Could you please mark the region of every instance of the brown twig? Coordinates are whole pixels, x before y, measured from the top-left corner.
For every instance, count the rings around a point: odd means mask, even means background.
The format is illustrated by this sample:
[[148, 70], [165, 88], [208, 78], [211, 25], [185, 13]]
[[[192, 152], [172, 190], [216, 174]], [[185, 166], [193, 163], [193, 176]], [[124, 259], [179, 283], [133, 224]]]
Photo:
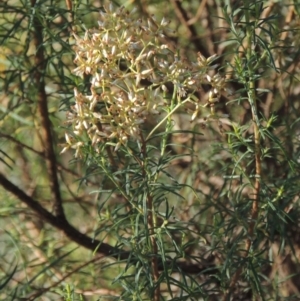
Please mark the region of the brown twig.
[[[104, 255], [109, 255], [113, 256], [114, 248], [109, 245], [98, 240], [93, 239], [83, 234], [71, 225], [70, 225], [66, 219], [52, 214], [47, 210], [38, 202], [26, 194], [20, 189], [11, 182], [4, 176], [0, 173], [0, 185], [17, 197], [21, 201], [38, 214], [39, 217], [53, 226], [62, 231], [69, 238], [80, 245], [85, 247], [91, 250], [97, 250], [98, 253], [102, 253]], [[127, 256], [120, 255], [120, 259], [124, 259], [128, 257], [128, 253]]]
[[[118, 260], [126, 260], [129, 258], [130, 252], [125, 251], [115, 248], [108, 244], [95, 239], [93, 239], [82, 233], [68, 223], [68, 221], [52, 214], [47, 210], [38, 202], [29, 196], [7, 179], [4, 175], [0, 173], [0, 185], [7, 191], [13, 194], [19, 200], [24, 203], [36, 213], [37, 213], [39, 217], [56, 228], [62, 231], [69, 239], [90, 250], [95, 251], [99, 254], [112, 257]], [[185, 272], [191, 274], [212, 274], [215, 267], [213, 264], [207, 264], [203, 265], [195, 264], [190, 264], [186, 262], [177, 262], [178, 270], [173, 270], [173, 272]], [[174, 262], [166, 262], [165, 265], [170, 265], [175, 269]], [[163, 268], [161, 263], [157, 262], [158, 270]]]
[[11, 136], [7, 134], [1, 133], [0, 131], [0, 137], [6, 138], [7, 139], [13, 142], [19, 147], [23, 149], [27, 149], [40, 156], [43, 156], [44, 154], [43, 152], [35, 150], [35, 149], [23, 143]]
[[196, 15], [187, 22], [188, 25], [191, 25], [196, 23], [201, 17], [203, 13], [205, 6], [207, 2], [207, 0], [202, 0], [198, 8]]
[[[52, 126], [51, 122], [49, 118], [48, 106], [47, 101], [48, 101], [47, 96], [45, 89], [45, 82], [44, 75], [46, 68], [46, 60], [44, 55], [43, 38], [43, 27], [38, 16], [38, 9], [35, 9], [33, 15], [33, 26], [34, 30], [33, 35], [33, 41], [36, 48], [35, 61], [36, 68], [34, 76], [37, 89], [37, 98], [38, 110], [40, 115], [41, 121], [42, 141], [44, 148], [47, 169], [48, 169], [51, 193], [53, 197], [54, 203], [53, 210], [54, 208], [55, 215], [65, 220], [65, 218], [59, 186], [58, 178], [57, 174], [56, 157], [53, 147]], [[34, 7], [36, 6], [36, 0], [31, 0], [31, 6]]]
[[60, 280], [49, 286], [45, 288], [39, 290], [35, 293], [26, 299], [27, 301], [31, 301], [35, 300], [39, 297], [43, 295], [45, 293], [61, 284], [62, 282], [73, 274], [82, 269], [90, 264], [97, 262], [99, 260], [103, 259], [103, 256], [98, 256], [94, 258], [86, 262], [85, 262], [79, 266], [63, 276]]
[[199, 52], [206, 57], [208, 57], [211, 55], [203, 45], [200, 40], [195, 27], [193, 24], [189, 22], [190, 20], [188, 16], [186, 11], [184, 9], [181, 4], [181, 1], [175, 0], [170, 0], [170, 1], [179, 20], [185, 27], [187, 31], [188, 35], [195, 47]]

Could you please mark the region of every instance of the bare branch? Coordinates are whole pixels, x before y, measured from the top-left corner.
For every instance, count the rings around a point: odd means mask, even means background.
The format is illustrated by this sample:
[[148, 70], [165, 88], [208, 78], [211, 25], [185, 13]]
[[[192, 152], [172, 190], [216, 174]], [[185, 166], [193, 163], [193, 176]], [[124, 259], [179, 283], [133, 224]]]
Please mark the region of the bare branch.
[[[80, 232], [75, 228], [64, 218], [59, 217], [52, 214], [43, 207], [35, 200], [29, 196], [7, 179], [4, 175], [0, 173], [0, 184], [3, 188], [11, 193], [35, 212], [39, 215], [39, 217], [64, 233], [69, 239], [90, 250], [95, 251], [99, 254], [112, 257], [121, 260], [128, 260], [130, 253], [126, 251], [123, 251], [108, 244], [92, 238]], [[185, 272], [191, 274], [197, 274], [201, 273], [206, 274], [213, 274], [216, 272], [216, 268], [214, 264], [210, 262], [202, 265], [198, 264], [192, 264], [185, 262], [178, 262], [177, 264], [178, 270], [173, 270], [173, 272]], [[169, 265], [170, 267], [174, 267], [174, 262], [166, 262], [165, 266]], [[162, 264], [160, 261], [158, 268], [160, 270], [164, 269]], [[135, 260], [133, 256], [131, 260]]]
[[[46, 69], [46, 62], [44, 54], [43, 39], [43, 26], [40, 21], [37, 15], [37, 11], [35, 11], [33, 18], [33, 25], [34, 29], [33, 36], [33, 41], [36, 48], [35, 62], [36, 66], [35, 75], [35, 82], [37, 86], [38, 93], [37, 94], [38, 108], [40, 115], [41, 120], [42, 136], [47, 167], [49, 175], [50, 185], [50, 189], [54, 199], [54, 211], [56, 215], [61, 218], [65, 218], [59, 186], [58, 178], [57, 173], [56, 158], [53, 146], [54, 145], [53, 140], [51, 129], [52, 125], [49, 117], [47, 99], [47, 95], [45, 89], [44, 73]], [[36, 0], [31, 0], [31, 5], [33, 8], [36, 4]]]
[[184, 9], [181, 4], [181, 1], [175, 0], [170, 0], [170, 1], [174, 8], [176, 14], [181, 23], [185, 26], [188, 33], [189, 37], [197, 50], [201, 52], [201, 54], [205, 56], [205, 57], [209, 57], [211, 55], [203, 45], [200, 40], [197, 33], [195, 26], [191, 23], [188, 17], [187, 13]]
[[[115, 248], [109, 245], [98, 240], [93, 239], [80, 232], [75, 228], [71, 225], [70, 225], [66, 219], [52, 214], [38, 203], [38, 202], [29, 196], [11, 182], [0, 173], [0, 185], [17, 197], [20, 201], [24, 203], [35, 212], [45, 221], [64, 232], [64, 233], [68, 238], [82, 246], [83, 246], [91, 250], [97, 250], [98, 253], [102, 253], [104, 255], [109, 255], [113, 256]], [[124, 257], [120, 256], [121, 259], [127, 258], [128, 254]]]

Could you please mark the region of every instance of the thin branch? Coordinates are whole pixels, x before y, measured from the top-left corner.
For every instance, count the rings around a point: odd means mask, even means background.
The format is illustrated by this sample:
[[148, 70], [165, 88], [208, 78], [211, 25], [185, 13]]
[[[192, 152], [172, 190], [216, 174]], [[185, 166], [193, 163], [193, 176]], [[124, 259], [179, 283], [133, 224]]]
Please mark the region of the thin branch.
[[23, 143], [11, 136], [7, 134], [1, 133], [0, 131], [0, 137], [6, 138], [7, 139], [13, 142], [18, 146], [23, 149], [27, 149], [40, 156], [44, 156], [44, 152], [38, 151], [31, 147]]
[[190, 25], [194, 24], [200, 19], [206, 5], [207, 1], [208, 0], [202, 0], [198, 8], [196, 15], [187, 22], [188, 25]]
[[[46, 68], [46, 62], [44, 54], [43, 39], [43, 26], [38, 16], [38, 9], [34, 9], [32, 10], [33, 18], [33, 26], [34, 30], [33, 35], [33, 41], [36, 48], [36, 52], [35, 59], [36, 70], [34, 75], [35, 81], [37, 88], [37, 100], [38, 108], [41, 120], [41, 125], [44, 149], [45, 153], [47, 169], [49, 174], [50, 188], [54, 201], [54, 209], [55, 215], [61, 218], [65, 218], [59, 186], [58, 178], [57, 173], [56, 158], [55, 153], [53, 147], [54, 144], [51, 130], [52, 126], [51, 122], [49, 118], [48, 106], [47, 101], [48, 103], [47, 95], [45, 89], [45, 85], [44, 75]], [[31, 4], [32, 8], [36, 7], [36, 0], [31, 0]]]
[[[39, 217], [56, 228], [62, 231], [69, 239], [86, 248], [102, 255], [108, 256], [115, 258], [119, 261], [128, 259], [131, 253], [114, 247], [108, 244], [92, 238], [80, 232], [75, 228], [65, 219], [52, 214], [38, 203], [38, 202], [29, 196], [7, 179], [4, 175], [0, 173], [0, 185], [6, 190], [14, 195], [18, 199], [38, 214]], [[166, 262], [164, 266], [169, 265], [173, 272], [183, 272], [191, 274], [212, 274], [216, 273], [217, 269], [214, 264], [206, 263], [202, 265], [198, 264], [190, 264], [186, 262], [178, 262], [175, 266], [173, 261], [171, 262]], [[161, 262], [158, 262], [158, 270], [163, 270], [163, 266]], [[132, 259], [134, 262], [134, 257]]]
[[[6, 134], [0, 132], [0, 137], [3, 137], [15, 143], [15, 144], [23, 149], [25, 148], [26, 149], [44, 158], [45, 158], [45, 153], [41, 151], [38, 151], [33, 148], [32, 147], [21, 142], [15, 138], [10, 135]], [[58, 162], [56, 162], [58, 172], [63, 171], [64, 171], [69, 174], [70, 174], [78, 179], [81, 177], [78, 173], [69, 169]], [[89, 179], [85, 179], [86, 183], [96, 186], [99, 184]]]
[[76, 28], [75, 23], [74, 12], [72, 2], [72, 0], [65, 0], [66, 2], [67, 9], [69, 10], [69, 15], [68, 20], [70, 25], [71, 24], [70, 32], [72, 33], [76, 33]]
[[181, 4], [181, 1], [175, 0], [170, 0], [170, 1], [174, 8], [174, 10], [179, 20], [185, 27], [188, 33], [188, 35], [195, 47], [199, 52], [206, 57], [208, 57], [211, 55], [203, 45], [200, 40], [196, 30], [195, 26], [189, 22], [190, 20], [188, 16], [186, 11], [184, 9]]
[[25, 300], [32, 301], [36, 299], [45, 293], [61, 284], [62, 282], [68, 278], [73, 274], [87, 266], [100, 260], [104, 258], [103, 256], [98, 256], [94, 258], [93, 258], [90, 260], [86, 262], [85, 262], [65, 275], [58, 281], [51, 285], [45, 288], [39, 290], [28, 298]]
[[[41, 204], [26, 194], [1, 174], [0, 175], [0, 185], [8, 191], [15, 195], [18, 199], [24, 203], [35, 212], [45, 221], [60, 230], [64, 232], [65, 235], [73, 241], [91, 250], [97, 250], [98, 253], [102, 253], [104, 255], [113, 255], [115, 249], [109, 245], [98, 240], [93, 239], [83, 234], [71, 225], [68, 222], [65, 218], [51, 214], [50, 212], [40, 205]], [[120, 255], [120, 258], [123, 259], [127, 258], [127, 256]]]

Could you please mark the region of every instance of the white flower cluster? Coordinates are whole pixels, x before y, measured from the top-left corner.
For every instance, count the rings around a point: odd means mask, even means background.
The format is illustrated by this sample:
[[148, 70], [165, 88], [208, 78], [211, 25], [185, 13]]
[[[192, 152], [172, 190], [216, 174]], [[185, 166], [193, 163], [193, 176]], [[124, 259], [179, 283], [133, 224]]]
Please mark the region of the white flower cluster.
[[[158, 114], [164, 104], [162, 95], [166, 88], [166, 83], [172, 83], [177, 92], [178, 101], [187, 96], [188, 91], [197, 91], [203, 83], [210, 83], [213, 88], [212, 97], [216, 98], [223, 87], [218, 79], [210, 78], [207, 74], [208, 66], [215, 56], [206, 59], [199, 53], [197, 62], [191, 63], [185, 59], [181, 59], [168, 45], [163, 43], [164, 37], [164, 31], [167, 31], [169, 22], [164, 19], [159, 23], [155, 21], [154, 17], [147, 20], [135, 19], [132, 13], [127, 12], [123, 7], [115, 9], [111, 3], [100, 15], [99, 28], [87, 31], [83, 39], [74, 34], [76, 41], [75, 49], [76, 55], [74, 62], [78, 66], [73, 72], [78, 76], [91, 75], [91, 88], [90, 95], [84, 95], [75, 88], [75, 103], [68, 115], [68, 123], [72, 124], [74, 135], [79, 136], [86, 133], [95, 149], [99, 152], [101, 143], [109, 141], [115, 144], [115, 151], [130, 139], [141, 141], [141, 126], [148, 115]], [[62, 152], [70, 148], [76, 149], [76, 156], [80, 156], [80, 149], [84, 143], [78, 142], [70, 134], [66, 134], [66, 144]], [[148, 83], [143, 85], [143, 81]]]

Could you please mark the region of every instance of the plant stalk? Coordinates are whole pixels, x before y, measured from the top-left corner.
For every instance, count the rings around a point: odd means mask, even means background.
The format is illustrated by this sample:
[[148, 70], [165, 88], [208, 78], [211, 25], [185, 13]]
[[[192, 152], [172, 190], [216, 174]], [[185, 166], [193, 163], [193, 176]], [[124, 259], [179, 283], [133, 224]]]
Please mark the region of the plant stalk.
[[[259, 210], [259, 200], [261, 172], [261, 147], [260, 143], [261, 139], [260, 127], [260, 123], [257, 112], [257, 103], [255, 83], [255, 71], [258, 66], [257, 65], [253, 66], [251, 62], [253, 54], [252, 52], [253, 38], [253, 27], [249, 25], [251, 22], [249, 13], [250, 9], [251, 1], [245, 0], [245, 18], [246, 34], [247, 44], [246, 55], [248, 70], [248, 78], [244, 82], [247, 88], [248, 100], [251, 107], [252, 117], [254, 129], [254, 140], [255, 162], [255, 177], [253, 188], [252, 208], [250, 215], [250, 220], [248, 224], [248, 234], [247, 238], [245, 242], [245, 248], [244, 255], [245, 259], [248, 255], [254, 238], [254, 230]], [[239, 267], [235, 273], [224, 296], [223, 301], [229, 300], [231, 294], [234, 289], [239, 278], [243, 270], [243, 267]]]

